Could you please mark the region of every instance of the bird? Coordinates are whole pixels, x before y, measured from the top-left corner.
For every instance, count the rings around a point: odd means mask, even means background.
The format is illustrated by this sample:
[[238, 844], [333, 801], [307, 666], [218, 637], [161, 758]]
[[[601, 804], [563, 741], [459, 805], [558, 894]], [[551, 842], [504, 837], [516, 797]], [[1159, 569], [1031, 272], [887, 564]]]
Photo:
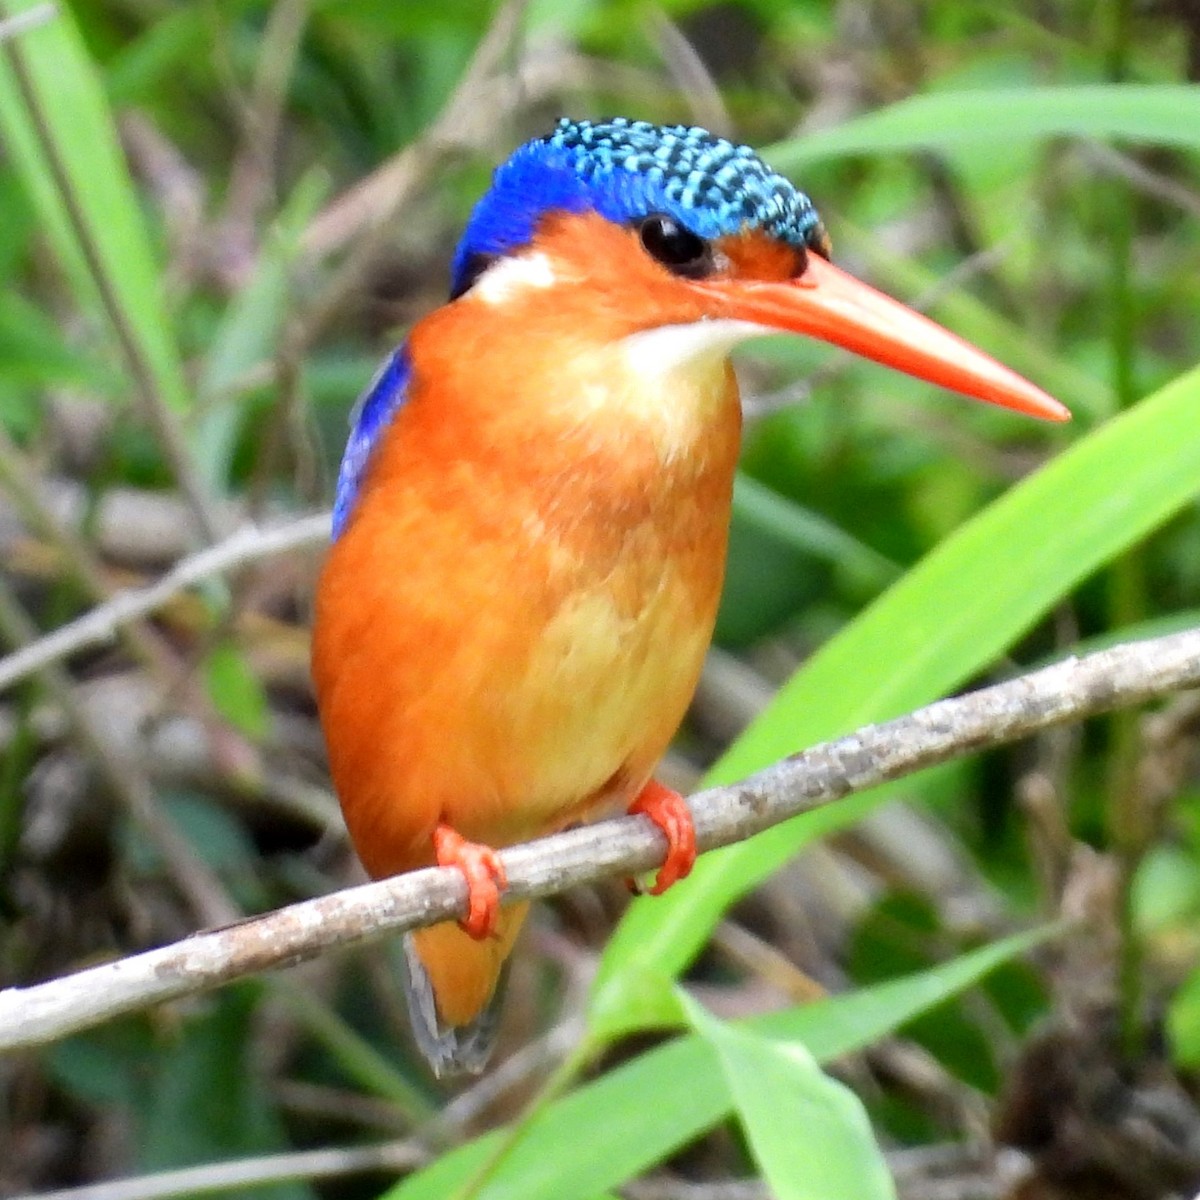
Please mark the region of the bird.
[[405, 985], [416, 1043], [438, 1076], [482, 1070], [493, 1043], [507, 960], [528, 905], [499, 905], [506, 882], [498, 849], [617, 811], [641, 812], [663, 831], [667, 850], [651, 892], [661, 892], [689, 873], [697, 851], [687, 803], [652, 776], [689, 706], [712, 635], [723, 578], [742, 415], [730, 351], [748, 339], [785, 332], [815, 338], [972, 397], [1052, 421], [1070, 414], [1045, 392], [941, 327], [832, 265], [828, 235], [810, 199], [751, 149], [698, 128], [621, 118], [594, 121], [565, 119], [503, 161], [474, 208], [452, 261], [448, 302], [420, 319], [386, 361], [356, 407], [337, 481], [330, 543], [315, 595], [312, 668], [333, 781], [357, 855], [373, 878], [438, 864], [460, 868], [468, 884], [465, 917], [404, 934]]

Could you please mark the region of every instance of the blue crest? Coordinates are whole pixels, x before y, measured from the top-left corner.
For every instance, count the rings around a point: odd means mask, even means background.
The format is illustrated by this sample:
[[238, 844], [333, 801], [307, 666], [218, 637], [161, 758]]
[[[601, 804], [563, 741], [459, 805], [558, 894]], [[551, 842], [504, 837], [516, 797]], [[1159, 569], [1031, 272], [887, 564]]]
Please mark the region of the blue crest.
[[552, 134], [521, 146], [495, 173], [491, 189], [477, 204], [454, 259], [452, 293], [459, 294], [468, 283], [475, 257], [507, 254], [532, 240], [539, 219], [549, 211], [594, 212], [623, 225], [657, 212], [668, 214], [699, 237], [711, 239], [753, 228], [798, 247], [819, 246], [824, 236], [817, 212], [809, 199], [788, 180], [770, 169], [749, 146], [734, 144], [697, 127], [663, 126], [620, 118], [595, 123], [562, 118]]

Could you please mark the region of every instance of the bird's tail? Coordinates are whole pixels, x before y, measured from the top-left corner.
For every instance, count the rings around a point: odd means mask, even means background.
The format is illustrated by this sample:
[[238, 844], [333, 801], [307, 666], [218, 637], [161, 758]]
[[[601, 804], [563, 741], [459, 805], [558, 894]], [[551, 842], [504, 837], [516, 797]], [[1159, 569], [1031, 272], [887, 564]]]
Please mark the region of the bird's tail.
[[437, 1076], [480, 1072], [486, 1064], [494, 1040], [507, 960], [529, 907], [527, 903], [501, 908], [495, 936], [481, 941], [475, 940], [454, 923], [447, 922], [405, 934], [404, 943], [407, 970], [406, 993], [414, 1034], [419, 1046]]

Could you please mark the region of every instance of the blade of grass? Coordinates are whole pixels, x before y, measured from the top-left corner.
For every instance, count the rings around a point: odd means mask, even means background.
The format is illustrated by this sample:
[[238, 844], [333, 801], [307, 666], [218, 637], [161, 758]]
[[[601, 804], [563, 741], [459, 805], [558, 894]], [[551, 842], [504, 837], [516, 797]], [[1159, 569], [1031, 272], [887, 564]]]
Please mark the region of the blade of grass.
[[[181, 362], [167, 323], [159, 273], [137, 197], [122, 154], [105, 93], [68, 8], [60, 7], [54, 21], [32, 30], [7, 47], [7, 61], [0, 60], [0, 77], [6, 102], [0, 115], [5, 131], [22, 149], [17, 159], [35, 203], [54, 231], [56, 250], [71, 263], [74, 282], [83, 251], [66, 209], [70, 202], [98, 260], [96, 265], [111, 289], [116, 319], [123, 320], [152, 376], [157, 395], [179, 409], [185, 406], [187, 394]], [[64, 197], [45, 154], [34, 155], [30, 147], [37, 144], [36, 120], [27, 103], [8, 104], [22, 91], [13, 70], [19, 60], [70, 188], [70, 197]], [[13, 16], [36, 6], [36, 0], [5, 0], [3, 8]]]
[[896, 1192], [861, 1101], [847, 1086], [825, 1074], [802, 1042], [778, 1041], [714, 1018], [700, 1004], [681, 993], [691, 1026], [717, 1055], [723, 1077], [755, 1159], [770, 1190], [780, 1200], [825, 1200], [839, 1195], [860, 1200], [895, 1200]]
[[1113, 138], [1148, 144], [1200, 148], [1200, 88], [1187, 85], [1136, 85], [1126, 83], [961, 90], [915, 96], [827, 130], [775, 144], [762, 152], [777, 170], [793, 171], [815, 160], [884, 151], [945, 150], [959, 145], [1011, 147], [1015, 144], [1060, 136]]
[[6, 153], [14, 166], [44, 234], [82, 310], [98, 322], [102, 316], [101, 302], [83, 255], [73, 234], [68, 213], [56, 186], [53, 174], [39, 144], [37, 132], [25, 108], [17, 82], [4, 56], [0, 52], [0, 128]]
[[[941, 696], [984, 668], [1078, 582], [1175, 513], [1200, 491], [1200, 369], [1195, 369], [1100, 428], [970, 520], [817, 653], [790, 681], [708, 775], [711, 783], [734, 781], [807, 745], [898, 714]], [[691, 876], [662, 897], [635, 901], [606, 949], [592, 998], [592, 1019], [599, 1024], [620, 1007], [624, 988], [647, 968], [678, 972], [692, 959], [725, 909], [790, 858], [814, 831], [848, 823], [876, 802], [870, 792], [810, 816], [803, 816], [744, 843], [704, 856]]]
[[[733, 1099], [723, 1082], [714, 1050], [693, 1034], [654, 1048], [543, 1110], [513, 1151], [478, 1194], [480, 1200], [589, 1200], [604, 1189], [618, 1187], [730, 1115]], [[763, 1035], [802, 1042], [818, 1062], [826, 1063], [871, 1043], [978, 981], [991, 970], [1056, 932], [1052, 927], [1000, 941], [927, 971], [840, 997], [746, 1021], [742, 1027]], [[505, 1134], [502, 1130], [456, 1149], [386, 1193], [386, 1200], [444, 1200], [480, 1169]]]
[[430, 1100], [417, 1085], [411, 1083], [393, 1062], [330, 1008], [306, 991], [271, 980], [268, 985], [274, 996], [285, 1005], [300, 1024], [330, 1055], [339, 1070], [369, 1093], [383, 1097], [395, 1105], [415, 1124], [432, 1117], [435, 1110]]
[[[160, 277], [134, 187], [123, 160], [106, 96], [69, 9], [61, 8], [56, 20], [0, 45], [0, 98], [17, 101], [2, 117], [33, 202], [42, 205], [72, 283], [78, 286], [85, 308], [95, 309], [97, 295], [126, 363], [144, 417], [154, 433], [161, 452], [207, 539], [214, 542], [222, 530], [211, 496], [195, 470], [178, 416], [189, 402], [182, 363], [169, 327]], [[34, 0], [5, 0], [10, 13], [27, 11]]]

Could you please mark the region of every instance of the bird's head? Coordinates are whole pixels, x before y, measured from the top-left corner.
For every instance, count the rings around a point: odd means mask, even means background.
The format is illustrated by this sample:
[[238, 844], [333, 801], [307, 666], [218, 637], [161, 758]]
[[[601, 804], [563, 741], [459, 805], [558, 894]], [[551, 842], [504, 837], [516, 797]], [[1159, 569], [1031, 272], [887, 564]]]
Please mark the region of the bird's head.
[[750, 150], [698, 129], [618, 119], [602, 122], [562, 120], [550, 135], [523, 145], [496, 171], [492, 187], [477, 205], [454, 259], [451, 296], [488, 306], [493, 312], [527, 310], [530, 305], [561, 325], [587, 320], [607, 339], [640, 337], [641, 350], [670, 359], [722, 353], [746, 338], [773, 332], [799, 332], [970, 396], [1051, 420], [1067, 419], [1067, 411], [1045, 393], [941, 327], [831, 265], [826, 232], [810, 200]]

